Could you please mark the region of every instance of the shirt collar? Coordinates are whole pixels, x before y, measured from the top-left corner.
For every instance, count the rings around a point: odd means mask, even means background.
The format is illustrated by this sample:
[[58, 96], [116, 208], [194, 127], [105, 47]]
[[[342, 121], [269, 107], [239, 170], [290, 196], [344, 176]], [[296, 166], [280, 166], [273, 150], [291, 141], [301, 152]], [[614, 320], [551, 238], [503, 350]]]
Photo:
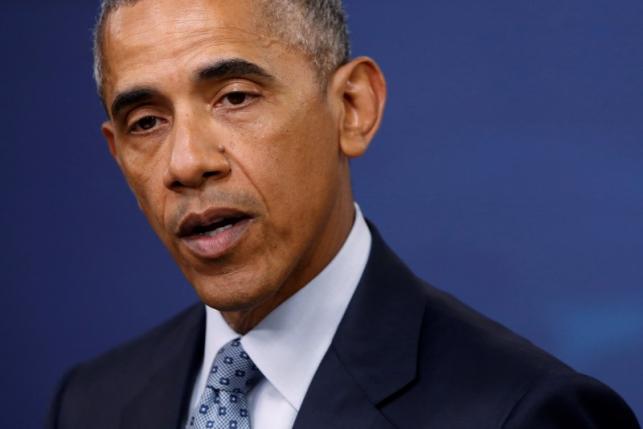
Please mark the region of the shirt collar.
[[[274, 310], [261, 322], [241, 339], [242, 345], [266, 379], [298, 411], [314, 375], [331, 342], [364, 270], [370, 252], [371, 234], [357, 204], [353, 227], [341, 249], [329, 264], [308, 284]], [[239, 335], [229, 327], [217, 310], [206, 306], [206, 331], [204, 363], [211, 363], [218, 349]]]

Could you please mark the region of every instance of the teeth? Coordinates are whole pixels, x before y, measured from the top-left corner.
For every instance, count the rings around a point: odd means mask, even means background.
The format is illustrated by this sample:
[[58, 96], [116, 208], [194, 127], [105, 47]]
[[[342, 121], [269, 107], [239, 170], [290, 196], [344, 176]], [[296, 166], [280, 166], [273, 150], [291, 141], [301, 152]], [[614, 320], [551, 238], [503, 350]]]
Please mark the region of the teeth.
[[231, 228], [234, 225], [232, 224], [228, 224], [226, 225], [207, 232], [203, 234], [206, 236], [211, 237], [219, 233]]

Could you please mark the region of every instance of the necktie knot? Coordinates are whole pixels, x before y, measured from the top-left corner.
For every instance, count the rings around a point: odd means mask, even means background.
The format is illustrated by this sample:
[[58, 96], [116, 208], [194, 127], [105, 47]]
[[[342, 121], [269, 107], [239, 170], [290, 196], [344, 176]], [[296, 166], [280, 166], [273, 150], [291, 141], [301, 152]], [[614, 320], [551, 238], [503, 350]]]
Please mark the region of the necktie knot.
[[234, 393], [241, 393], [245, 394], [253, 388], [261, 378], [261, 374], [248, 355], [243, 348], [239, 339], [235, 339], [224, 345], [218, 352], [214, 360], [208, 379], [208, 388]]

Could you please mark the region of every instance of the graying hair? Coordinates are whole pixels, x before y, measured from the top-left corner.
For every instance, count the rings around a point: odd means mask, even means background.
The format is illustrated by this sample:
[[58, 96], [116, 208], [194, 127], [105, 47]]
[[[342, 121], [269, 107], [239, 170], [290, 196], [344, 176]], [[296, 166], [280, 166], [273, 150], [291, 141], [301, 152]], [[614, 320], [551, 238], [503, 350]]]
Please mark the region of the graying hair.
[[[256, 0], [262, 4], [268, 30], [275, 35], [291, 45], [299, 48], [310, 57], [320, 78], [323, 80], [338, 67], [349, 60], [350, 50], [346, 15], [342, 5], [342, 0]], [[100, 10], [94, 32], [94, 76], [99, 93], [102, 97], [104, 73], [104, 62], [103, 47], [104, 29], [107, 19], [112, 12], [122, 6], [131, 6], [141, 0], [101, 0]]]

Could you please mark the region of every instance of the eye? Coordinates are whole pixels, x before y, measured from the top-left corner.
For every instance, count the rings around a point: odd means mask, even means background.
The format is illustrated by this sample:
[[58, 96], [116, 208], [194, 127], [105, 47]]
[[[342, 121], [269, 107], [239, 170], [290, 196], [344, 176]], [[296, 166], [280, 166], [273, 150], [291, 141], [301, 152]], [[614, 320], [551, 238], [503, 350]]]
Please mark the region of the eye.
[[221, 105], [224, 107], [241, 107], [246, 105], [252, 102], [258, 95], [247, 92], [239, 91], [233, 91], [225, 94], [219, 103]]
[[240, 92], [233, 92], [225, 96], [225, 98], [230, 104], [235, 105], [239, 105], [243, 104], [246, 100], [248, 98], [246, 93]]
[[160, 118], [153, 116], [146, 116], [136, 121], [129, 129], [129, 132], [136, 134], [142, 134], [147, 132], [157, 127], [160, 122]]

